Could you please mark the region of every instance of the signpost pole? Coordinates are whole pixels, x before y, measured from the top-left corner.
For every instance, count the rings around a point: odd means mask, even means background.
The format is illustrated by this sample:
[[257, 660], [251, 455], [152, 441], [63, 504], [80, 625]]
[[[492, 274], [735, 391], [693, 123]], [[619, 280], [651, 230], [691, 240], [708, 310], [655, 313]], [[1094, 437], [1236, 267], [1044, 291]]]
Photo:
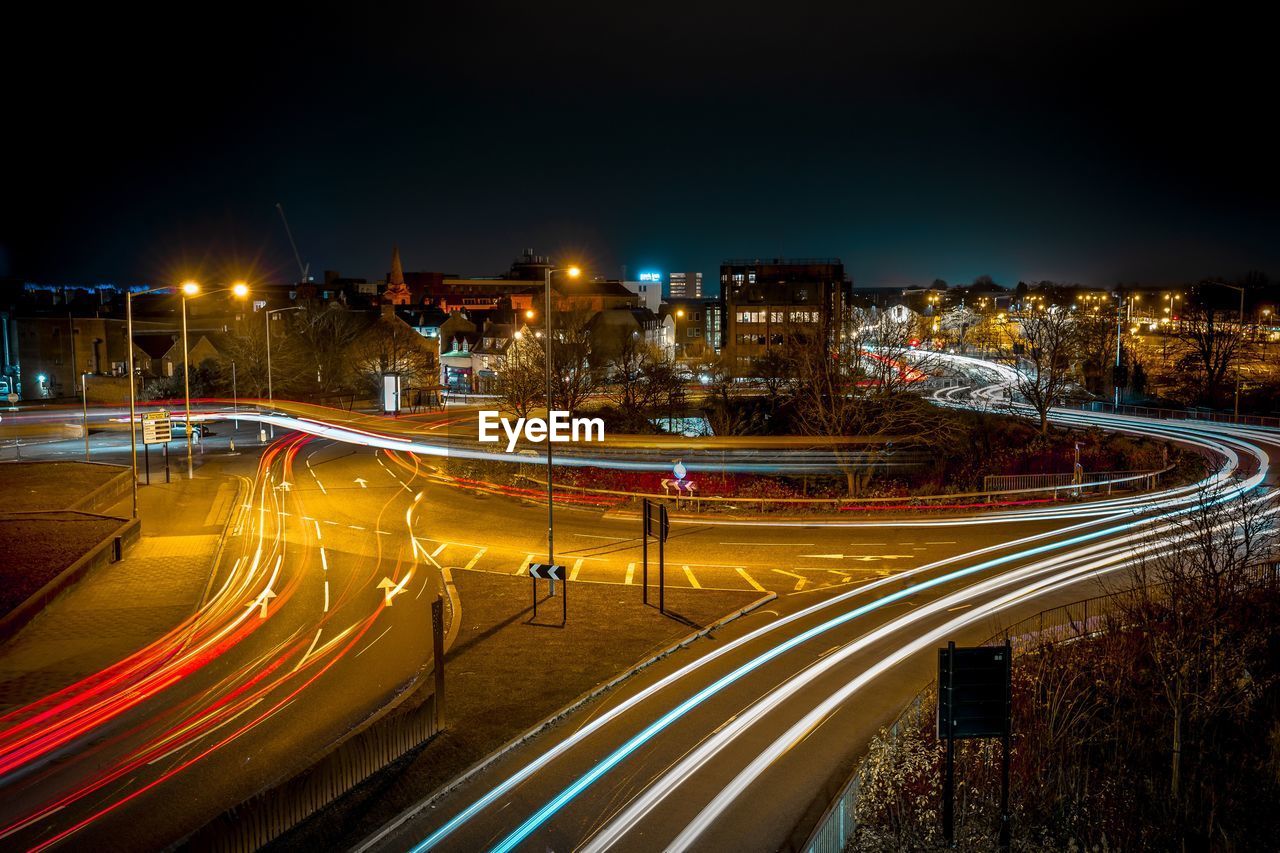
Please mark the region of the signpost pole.
[[533, 602], [533, 617], [536, 618], [538, 601], [537, 596], [537, 578], [531, 574]]
[[648, 593], [649, 589], [648, 572], [648, 541], [650, 521], [649, 522], [650, 503], [648, 498], [644, 498], [642, 506], [642, 566], [643, 603], [648, 606]]
[[659, 507], [660, 519], [658, 540], [659, 544], [659, 612], [665, 615], [665, 540], [666, 536], [665, 523], [665, 507]]
[[[149, 463], [149, 444], [144, 444], [144, 461], [145, 467], [146, 485], [150, 486]], [[166, 472], [167, 470], [167, 461], [166, 463]]]
[[947, 652], [947, 682], [945, 687], [939, 683], [939, 690], [947, 690], [947, 712], [946, 719], [942, 721], [947, 739], [946, 758], [943, 785], [943, 811], [942, 815], [944, 844], [948, 847], [954, 847], [954, 815], [953, 811], [954, 787], [954, 745], [955, 741], [954, 720], [955, 713], [953, 688], [955, 663], [955, 641], [949, 641]]
[[165, 472], [165, 480], [166, 484], [170, 483], [170, 469], [168, 449], [169, 444], [166, 441], [163, 445], [164, 450]]
[[443, 598], [438, 595], [431, 605], [431, 612], [433, 635], [433, 645], [435, 680], [434, 715], [434, 723], [437, 732], [441, 731], [444, 726], [445, 682], [444, 679], [444, 643]]
[[1004, 645], [1006, 655], [1005, 702], [1006, 725], [1002, 742], [1001, 815], [999, 846], [1000, 851], [1009, 851], [1011, 842], [1011, 826], [1009, 806], [1011, 729], [1011, 677], [1012, 659], [1011, 644], [1007, 636]]
[[567, 625], [567, 590], [569, 585], [567, 577], [563, 579], [561, 596], [562, 600], [562, 627]]

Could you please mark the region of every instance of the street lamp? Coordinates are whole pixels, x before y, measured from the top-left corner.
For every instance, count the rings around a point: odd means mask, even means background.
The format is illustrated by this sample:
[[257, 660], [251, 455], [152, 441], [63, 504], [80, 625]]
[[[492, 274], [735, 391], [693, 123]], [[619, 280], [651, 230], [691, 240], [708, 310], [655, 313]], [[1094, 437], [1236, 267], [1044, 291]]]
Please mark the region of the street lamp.
[[[268, 382], [269, 406], [274, 408], [274, 401], [272, 380], [270, 339], [271, 335], [270, 320], [270, 314], [295, 310], [301, 310], [302, 306], [291, 306], [264, 311], [264, 318], [266, 337], [266, 347]], [[269, 424], [270, 436], [274, 439], [274, 424]]]
[[[552, 406], [552, 319], [551, 277], [553, 273], [563, 271], [569, 278], [577, 278], [582, 273], [578, 266], [570, 266], [566, 268], [554, 268], [547, 266], [544, 273], [546, 366], [546, 400], [549, 422], [551, 418]], [[547, 442], [547, 486], [548, 508], [548, 565], [554, 565], [553, 474], [553, 443], [548, 433]], [[550, 592], [554, 594], [554, 578], [550, 583]]]
[[189, 376], [189, 356], [187, 322], [187, 301], [198, 296], [230, 292], [237, 298], [242, 299], [247, 297], [249, 292], [248, 286], [243, 282], [237, 282], [230, 286], [210, 291], [202, 291], [200, 284], [190, 280], [181, 284], [182, 300], [182, 330], [185, 409], [185, 424], [188, 470], [188, 479], [193, 479], [193, 427], [191, 415]]

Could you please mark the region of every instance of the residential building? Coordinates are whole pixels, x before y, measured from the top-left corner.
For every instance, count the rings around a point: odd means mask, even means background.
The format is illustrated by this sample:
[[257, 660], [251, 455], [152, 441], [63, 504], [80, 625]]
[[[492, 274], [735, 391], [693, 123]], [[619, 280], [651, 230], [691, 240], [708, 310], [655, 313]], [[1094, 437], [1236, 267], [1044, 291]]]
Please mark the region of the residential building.
[[662, 283], [660, 279], [660, 274], [655, 273], [656, 278], [637, 281], [622, 281], [621, 284], [628, 290], [639, 297], [641, 306], [657, 314], [662, 303]]
[[781, 347], [797, 337], [830, 350], [835, 342], [842, 315], [851, 298], [852, 284], [845, 274], [843, 263], [837, 258], [765, 259], [730, 259], [721, 264], [721, 291], [724, 308], [724, 348], [731, 356], [735, 373], [746, 376], [754, 362], [775, 347]]

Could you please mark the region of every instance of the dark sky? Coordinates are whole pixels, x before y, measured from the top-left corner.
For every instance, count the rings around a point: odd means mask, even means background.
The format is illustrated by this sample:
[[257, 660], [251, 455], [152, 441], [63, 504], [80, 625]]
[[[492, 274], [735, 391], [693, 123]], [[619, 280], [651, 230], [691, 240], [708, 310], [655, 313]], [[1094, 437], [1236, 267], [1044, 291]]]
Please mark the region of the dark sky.
[[858, 285], [967, 280], [986, 272], [1005, 284], [1045, 278], [1090, 283], [1184, 280], [1256, 269], [1280, 275], [1280, 173], [1277, 169], [1275, 30], [1241, 6], [1164, 3], [707, 3], [678, 3], [520, 3], [310, 4], [287, 12], [270, 4], [173, 4], [144, 11], [107, 3], [92, 11], [46, 2], [8, 19], [0, 123], [7, 150], [0, 213], [0, 274], [49, 282], [155, 281], [187, 275], [286, 279], [297, 274], [274, 204], [282, 201], [311, 270], [381, 278], [399, 242], [407, 269], [499, 273], [523, 247], [581, 259], [598, 272], [693, 269], [713, 275], [725, 256], [841, 256]]

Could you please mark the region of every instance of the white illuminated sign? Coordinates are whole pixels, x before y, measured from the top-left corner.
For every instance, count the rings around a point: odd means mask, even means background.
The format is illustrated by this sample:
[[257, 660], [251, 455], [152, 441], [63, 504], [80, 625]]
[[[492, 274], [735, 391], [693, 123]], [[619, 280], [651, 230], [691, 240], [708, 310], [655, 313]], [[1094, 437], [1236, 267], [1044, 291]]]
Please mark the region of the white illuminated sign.
[[662, 274], [658, 272], [641, 272], [639, 278], [639, 280], [643, 282], [661, 282], [662, 278]]

